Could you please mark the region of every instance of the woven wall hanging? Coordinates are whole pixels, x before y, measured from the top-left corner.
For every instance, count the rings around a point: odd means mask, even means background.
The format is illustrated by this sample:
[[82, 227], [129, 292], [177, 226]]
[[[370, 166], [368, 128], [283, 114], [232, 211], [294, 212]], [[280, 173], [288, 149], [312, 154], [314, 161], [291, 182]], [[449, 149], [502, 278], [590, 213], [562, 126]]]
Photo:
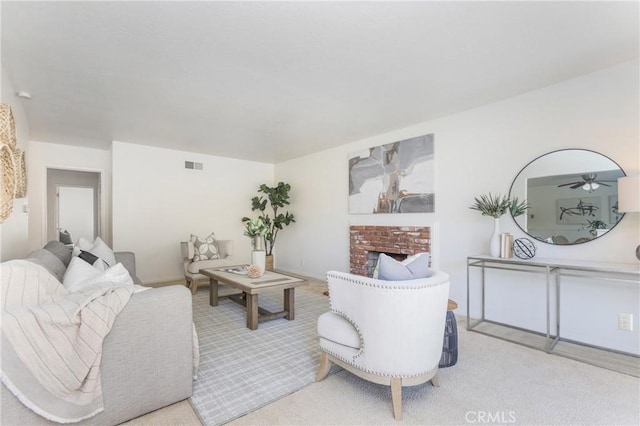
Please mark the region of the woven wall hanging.
[[8, 145], [10, 149], [15, 149], [17, 143], [15, 121], [12, 112], [11, 106], [7, 104], [1, 103], [0, 106], [0, 142]]
[[26, 195], [26, 168], [23, 176], [19, 170], [16, 158], [21, 157], [20, 162], [24, 164], [23, 152], [17, 149], [17, 145], [15, 123], [12, 112], [11, 106], [0, 102], [0, 210], [0, 223], [3, 223], [11, 214], [18, 187], [18, 182], [21, 181], [20, 185], [24, 185], [24, 192]]
[[16, 171], [13, 152], [10, 146], [4, 143], [0, 143], [0, 175], [1, 179], [0, 186], [0, 223], [3, 223], [10, 216], [13, 209], [13, 201], [15, 196], [16, 186]]
[[27, 176], [26, 171], [25, 152], [17, 147], [14, 151], [14, 157], [16, 177], [16, 187], [15, 198], [22, 198], [26, 197], [27, 193]]

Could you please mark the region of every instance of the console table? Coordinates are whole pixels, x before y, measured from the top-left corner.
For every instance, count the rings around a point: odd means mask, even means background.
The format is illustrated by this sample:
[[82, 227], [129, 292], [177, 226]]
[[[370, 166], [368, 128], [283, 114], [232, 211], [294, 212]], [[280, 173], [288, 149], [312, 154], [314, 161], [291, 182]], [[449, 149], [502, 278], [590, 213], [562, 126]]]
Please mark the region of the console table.
[[[561, 289], [562, 277], [578, 277], [582, 278], [604, 280], [612, 282], [627, 283], [640, 288], [640, 265], [572, 260], [536, 258], [527, 260], [515, 258], [507, 259], [491, 257], [485, 254], [467, 257], [467, 330], [474, 331], [496, 337], [500, 337], [477, 329], [478, 325], [485, 322], [513, 328], [523, 331], [533, 332], [485, 318], [485, 270], [490, 269], [513, 271], [531, 274], [539, 274], [544, 275], [546, 288], [546, 307], [544, 307], [546, 315], [546, 332], [544, 336], [544, 351], [551, 354], [558, 342], [565, 341], [586, 346], [595, 347], [584, 343], [576, 342], [561, 337], [560, 311], [561, 305]], [[481, 272], [480, 282], [481, 300], [481, 307], [480, 318], [474, 321], [470, 316], [471, 296], [471, 282], [470, 273], [472, 268], [479, 268]], [[555, 291], [555, 323], [552, 325], [551, 316], [552, 311], [551, 298]], [[538, 349], [540, 347], [501, 337], [500, 338]], [[597, 348], [633, 357], [639, 356], [609, 349]]]

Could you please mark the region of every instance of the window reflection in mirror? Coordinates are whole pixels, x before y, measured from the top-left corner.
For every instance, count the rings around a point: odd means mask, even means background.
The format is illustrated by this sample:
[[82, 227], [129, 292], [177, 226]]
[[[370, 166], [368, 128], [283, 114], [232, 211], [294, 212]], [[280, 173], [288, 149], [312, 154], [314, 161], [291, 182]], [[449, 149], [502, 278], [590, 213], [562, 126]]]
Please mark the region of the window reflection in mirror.
[[625, 175], [624, 171], [612, 159], [593, 151], [578, 149], [566, 149], [552, 152], [541, 156], [527, 164], [515, 178], [510, 191], [510, 196], [521, 200], [526, 199], [530, 207], [527, 213], [514, 219], [523, 231], [540, 241], [552, 244], [579, 244], [588, 242], [606, 233], [614, 227], [624, 215], [617, 210], [617, 179]]

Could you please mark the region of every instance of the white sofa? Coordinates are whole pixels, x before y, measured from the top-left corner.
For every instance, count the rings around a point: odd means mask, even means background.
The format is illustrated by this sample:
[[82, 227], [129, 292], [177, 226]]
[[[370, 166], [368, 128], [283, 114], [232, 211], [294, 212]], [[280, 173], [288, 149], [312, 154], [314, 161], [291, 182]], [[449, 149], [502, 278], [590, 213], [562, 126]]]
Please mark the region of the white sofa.
[[[177, 285], [153, 289], [133, 294], [125, 307], [117, 316], [111, 330], [104, 340], [101, 365], [101, 376], [104, 411], [77, 424], [98, 425], [112, 425], [120, 423], [190, 397], [192, 393], [193, 379], [193, 354], [192, 297], [185, 287]], [[3, 384], [1, 390], [1, 410], [0, 425], [51, 425], [56, 424], [41, 417], [22, 404]], [[42, 266], [58, 279], [66, 269], [65, 262], [43, 248], [27, 256], [27, 260]], [[130, 253], [115, 253], [117, 261], [122, 262], [135, 278], [135, 255]], [[2, 345], [4, 351], [8, 345]]]

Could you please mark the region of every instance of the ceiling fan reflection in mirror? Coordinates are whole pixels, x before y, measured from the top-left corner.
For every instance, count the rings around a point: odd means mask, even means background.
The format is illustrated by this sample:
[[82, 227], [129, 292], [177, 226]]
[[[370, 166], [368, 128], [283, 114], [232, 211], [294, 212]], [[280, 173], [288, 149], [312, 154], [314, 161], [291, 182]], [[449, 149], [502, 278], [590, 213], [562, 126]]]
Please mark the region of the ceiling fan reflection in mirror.
[[590, 173], [581, 175], [582, 181], [574, 182], [558, 185], [560, 187], [570, 186], [570, 189], [576, 189], [581, 188], [591, 193], [598, 188], [600, 185], [609, 187], [612, 186], [604, 182], [614, 182], [616, 181], [601, 180], [597, 180], [597, 173]]

